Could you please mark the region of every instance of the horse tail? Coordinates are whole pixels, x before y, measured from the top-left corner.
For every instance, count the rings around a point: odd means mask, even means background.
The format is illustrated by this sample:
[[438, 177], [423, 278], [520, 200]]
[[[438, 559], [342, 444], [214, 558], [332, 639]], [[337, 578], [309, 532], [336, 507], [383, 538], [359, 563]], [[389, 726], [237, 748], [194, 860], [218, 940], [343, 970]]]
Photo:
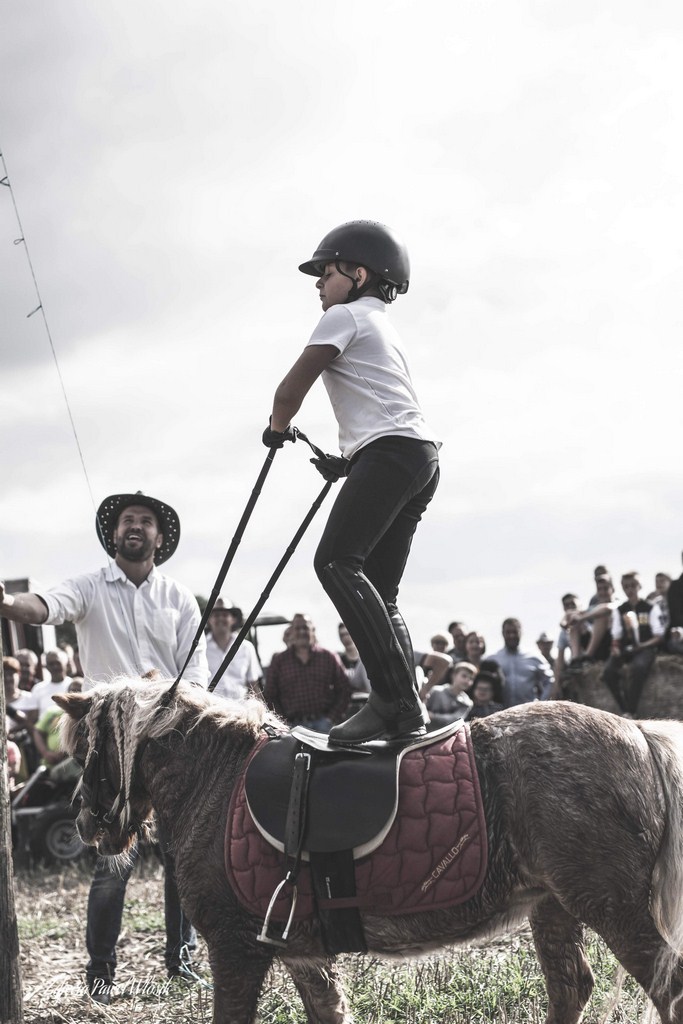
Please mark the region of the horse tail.
[[639, 723], [657, 771], [665, 801], [665, 825], [652, 876], [651, 912], [656, 928], [678, 958], [683, 954], [683, 723], [671, 721], [644, 721]]

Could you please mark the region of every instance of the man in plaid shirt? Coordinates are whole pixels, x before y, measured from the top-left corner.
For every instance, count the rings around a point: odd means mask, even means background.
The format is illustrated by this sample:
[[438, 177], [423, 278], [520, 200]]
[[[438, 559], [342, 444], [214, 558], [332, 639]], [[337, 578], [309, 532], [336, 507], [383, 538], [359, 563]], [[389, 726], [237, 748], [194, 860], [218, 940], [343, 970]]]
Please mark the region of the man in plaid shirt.
[[314, 731], [327, 733], [332, 725], [341, 721], [350, 699], [350, 684], [340, 659], [336, 654], [317, 645], [314, 626], [309, 616], [297, 613], [292, 620], [288, 650], [274, 655], [267, 672], [264, 696], [266, 703], [291, 726], [301, 725]]

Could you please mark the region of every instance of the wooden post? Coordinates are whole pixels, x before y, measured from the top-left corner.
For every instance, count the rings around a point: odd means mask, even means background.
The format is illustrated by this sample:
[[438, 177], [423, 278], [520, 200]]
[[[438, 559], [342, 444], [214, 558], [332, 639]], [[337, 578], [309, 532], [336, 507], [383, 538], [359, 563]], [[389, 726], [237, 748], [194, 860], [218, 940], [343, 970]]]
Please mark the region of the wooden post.
[[[18, 932], [14, 894], [8, 760], [7, 751], [6, 716], [4, 685], [0, 692], [0, 1024], [23, 1024], [24, 1020], [20, 969]], [[0, 632], [0, 659], [2, 656], [2, 636]]]

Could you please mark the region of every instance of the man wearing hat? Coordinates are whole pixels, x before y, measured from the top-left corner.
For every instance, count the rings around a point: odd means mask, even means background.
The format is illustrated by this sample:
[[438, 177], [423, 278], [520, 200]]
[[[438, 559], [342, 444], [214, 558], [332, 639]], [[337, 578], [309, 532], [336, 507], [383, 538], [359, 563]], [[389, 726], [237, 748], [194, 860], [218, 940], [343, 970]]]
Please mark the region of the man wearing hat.
[[541, 654], [552, 668], [554, 664], [554, 661], [552, 656], [553, 640], [546, 631], [540, 632], [540, 634], [536, 642], [537, 647]]
[[[241, 609], [219, 596], [216, 600], [208, 620], [209, 633], [206, 648], [210, 679], [213, 680], [244, 622]], [[263, 673], [253, 644], [245, 639], [213, 690], [218, 695], [233, 699], [240, 699], [251, 693], [256, 695], [260, 694], [259, 682]]]
[[[178, 676], [200, 621], [199, 607], [190, 590], [156, 570], [176, 551], [180, 534], [179, 516], [169, 505], [139, 492], [107, 496], [100, 506], [96, 520], [97, 535], [112, 561], [104, 568], [72, 578], [42, 593], [7, 594], [0, 582], [0, 615], [12, 620], [32, 624], [75, 622], [85, 678], [84, 689], [119, 676], [142, 676], [155, 669], [168, 679]], [[86, 970], [89, 991], [96, 1001], [108, 1005], [116, 963], [116, 944], [120, 930], [126, 886], [134, 865], [135, 854], [128, 869], [120, 875], [112, 873], [104, 859], [98, 861], [89, 897], [86, 942], [90, 958]], [[182, 915], [175, 883], [173, 864], [161, 841], [165, 865], [166, 963], [170, 976], [183, 972], [183, 953], [196, 942], [193, 928]], [[203, 637], [183, 676], [190, 682], [206, 686], [208, 671]]]

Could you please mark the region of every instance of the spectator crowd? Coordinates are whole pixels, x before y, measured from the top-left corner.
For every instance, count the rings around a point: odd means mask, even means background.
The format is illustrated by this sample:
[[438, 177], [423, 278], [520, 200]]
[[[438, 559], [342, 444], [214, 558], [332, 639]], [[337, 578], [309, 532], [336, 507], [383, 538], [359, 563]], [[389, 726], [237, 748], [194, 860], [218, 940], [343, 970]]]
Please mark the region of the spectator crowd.
[[[600, 664], [602, 678], [625, 715], [635, 715], [642, 690], [658, 653], [683, 654], [683, 575], [676, 580], [664, 572], [656, 573], [653, 590], [644, 597], [642, 579], [634, 569], [620, 575], [618, 587], [608, 569], [602, 564], [594, 569], [592, 595], [585, 603], [571, 591], [561, 596], [556, 634], [542, 632], [531, 649], [522, 645], [522, 623], [515, 616], [504, 619], [501, 630], [502, 646], [490, 654], [484, 634], [456, 619], [430, 637], [429, 650], [415, 651], [414, 664], [421, 697], [427, 706], [432, 731], [459, 719], [472, 720], [521, 703], [562, 697], [565, 680], [588, 665]], [[245, 640], [214, 689], [219, 696], [235, 699], [257, 694], [290, 725], [325, 732], [354, 713], [370, 693], [370, 681], [345, 624], [339, 623], [340, 650], [336, 653], [318, 645], [315, 626], [309, 614], [295, 613], [283, 634], [283, 650], [275, 654], [264, 671], [253, 644]], [[10, 774], [17, 785], [47, 756], [56, 762], [57, 751], [49, 751], [47, 739], [54, 730], [55, 711], [51, 695], [79, 688], [84, 684], [77, 651], [66, 645], [47, 651], [40, 659], [28, 648], [3, 659]], [[243, 623], [242, 609], [219, 596], [207, 624], [207, 653], [210, 677], [214, 678]]]

